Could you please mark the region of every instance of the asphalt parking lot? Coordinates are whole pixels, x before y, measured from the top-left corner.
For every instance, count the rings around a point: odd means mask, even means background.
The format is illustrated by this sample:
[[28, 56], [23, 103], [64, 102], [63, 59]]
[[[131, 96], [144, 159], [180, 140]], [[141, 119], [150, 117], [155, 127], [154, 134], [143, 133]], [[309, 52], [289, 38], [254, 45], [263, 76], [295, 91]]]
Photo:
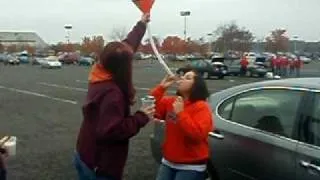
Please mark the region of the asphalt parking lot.
[[[18, 137], [17, 156], [13, 159], [9, 160], [8, 180], [69, 180], [76, 179], [76, 175], [72, 163], [72, 158], [78, 130], [82, 119], [81, 112], [81, 105], [86, 95], [87, 83], [88, 67], [70, 66], [65, 66], [61, 69], [57, 69], [51, 70], [29, 65], [11, 66], [4, 66], [0, 63], [0, 138], [3, 135], [14, 135]], [[130, 152], [124, 176], [126, 180], [150, 180], [154, 179], [157, 169], [157, 165], [151, 156], [151, 152], [149, 144], [149, 136], [152, 132], [152, 122], [148, 126], [141, 130], [140, 134], [132, 139], [130, 148]], [[158, 64], [135, 63], [134, 68], [134, 80], [137, 91], [138, 99], [144, 95], [163, 78], [164, 72]], [[207, 81], [211, 94], [229, 87], [245, 83], [262, 80], [257, 78], [226, 77], [224, 80], [211, 80]], [[304, 67], [303, 76], [320, 76], [320, 63], [313, 63]], [[139, 107], [139, 102], [133, 107], [133, 111]]]

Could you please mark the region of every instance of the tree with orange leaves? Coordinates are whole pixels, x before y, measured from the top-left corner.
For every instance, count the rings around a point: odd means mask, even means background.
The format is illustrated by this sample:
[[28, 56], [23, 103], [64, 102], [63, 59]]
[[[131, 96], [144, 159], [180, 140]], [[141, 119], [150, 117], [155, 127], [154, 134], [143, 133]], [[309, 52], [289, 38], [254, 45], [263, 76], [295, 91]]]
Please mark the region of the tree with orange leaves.
[[162, 52], [163, 52], [167, 54], [185, 54], [187, 51], [187, 43], [179, 37], [177, 36], [169, 36], [165, 38], [162, 44], [162, 49], [161, 47]]
[[30, 54], [35, 54], [35, 50], [36, 52], [35, 48], [29, 45], [26, 45], [24, 50], [25, 50]]
[[102, 51], [104, 47], [104, 42], [105, 44], [104, 38], [101, 36], [93, 36], [92, 38], [88, 37], [84, 37], [81, 46], [81, 53], [85, 55], [88, 55], [92, 53], [100, 54]]
[[10, 54], [11, 53], [17, 52], [17, 46], [14, 44], [7, 46], [7, 50]]

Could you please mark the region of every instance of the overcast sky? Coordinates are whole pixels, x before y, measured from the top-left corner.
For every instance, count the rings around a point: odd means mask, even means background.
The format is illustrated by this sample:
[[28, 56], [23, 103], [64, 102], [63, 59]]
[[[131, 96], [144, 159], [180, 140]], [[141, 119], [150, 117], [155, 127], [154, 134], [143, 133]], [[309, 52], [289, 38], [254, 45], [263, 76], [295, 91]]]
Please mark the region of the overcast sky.
[[[183, 36], [183, 20], [179, 15], [180, 10], [190, 10], [192, 14], [188, 19], [188, 35], [197, 38], [204, 36], [214, 30], [220, 24], [234, 20], [241, 26], [244, 26], [253, 32], [256, 37], [262, 38], [272, 30], [276, 28], [286, 28], [289, 32], [290, 36], [297, 35], [302, 39], [316, 41], [320, 40], [320, 0], [156, 0], [152, 13], [152, 33], [158, 36], [175, 35]], [[36, 31], [47, 43], [53, 43], [65, 40], [64, 24], [73, 24], [72, 41], [81, 41], [81, 38], [86, 35], [102, 35], [108, 40], [111, 30], [115, 27], [125, 27], [129, 30], [140, 17], [140, 13], [130, 0], [1, 0], [0, 5], [0, 31], [8, 30], [29, 31]]]

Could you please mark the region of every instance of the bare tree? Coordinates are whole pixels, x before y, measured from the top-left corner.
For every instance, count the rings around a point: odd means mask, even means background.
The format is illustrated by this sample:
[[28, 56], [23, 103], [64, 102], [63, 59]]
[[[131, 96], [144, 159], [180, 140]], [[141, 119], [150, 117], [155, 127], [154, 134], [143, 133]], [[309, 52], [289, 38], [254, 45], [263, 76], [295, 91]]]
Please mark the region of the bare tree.
[[110, 39], [114, 41], [120, 41], [125, 39], [127, 35], [127, 31], [125, 27], [116, 27], [115, 29], [114, 27], [110, 35]]
[[266, 44], [265, 48], [266, 50], [271, 52], [275, 52], [275, 53], [280, 51], [285, 52], [287, 52], [289, 48], [289, 39], [286, 35], [286, 32], [288, 32], [284, 29], [277, 29], [273, 31], [269, 34], [271, 35], [266, 38]]
[[254, 38], [251, 32], [245, 28], [244, 27], [240, 28], [236, 23], [235, 21], [231, 21], [230, 23], [225, 24], [218, 27], [215, 31], [216, 36], [218, 37], [215, 44], [216, 44], [216, 49], [217, 49], [221, 52], [225, 52], [229, 50], [241, 51], [242, 52], [251, 50], [251, 46]]

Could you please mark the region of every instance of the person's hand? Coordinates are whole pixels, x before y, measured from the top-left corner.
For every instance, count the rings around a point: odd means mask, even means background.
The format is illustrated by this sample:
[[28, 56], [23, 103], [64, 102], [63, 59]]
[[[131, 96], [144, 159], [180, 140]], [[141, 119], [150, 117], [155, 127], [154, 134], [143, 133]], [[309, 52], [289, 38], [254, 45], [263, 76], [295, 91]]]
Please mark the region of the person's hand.
[[151, 118], [152, 117], [154, 116], [155, 112], [155, 105], [150, 105], [152, 106], [141, 107], [140, 110], [142, 112]]
[[182, 97], [180, 96], [178, 96], [173, 104], [173, 109], [176, 114], [178, 114], [184, 110], [184, 102]]
[[163, 88], [167, 88], [171, 86], [172, 84], [176, 82], [177, 78], [176, 76], [168, 75], [167, 74], [163, 80], [162, 80], [160, 84]]
[[145, 23], [145, 24], [149, 22], [150, 22], [150, 14], [148, 13], [144, 14], [143, 14], [141, 18], [141, 22]]

